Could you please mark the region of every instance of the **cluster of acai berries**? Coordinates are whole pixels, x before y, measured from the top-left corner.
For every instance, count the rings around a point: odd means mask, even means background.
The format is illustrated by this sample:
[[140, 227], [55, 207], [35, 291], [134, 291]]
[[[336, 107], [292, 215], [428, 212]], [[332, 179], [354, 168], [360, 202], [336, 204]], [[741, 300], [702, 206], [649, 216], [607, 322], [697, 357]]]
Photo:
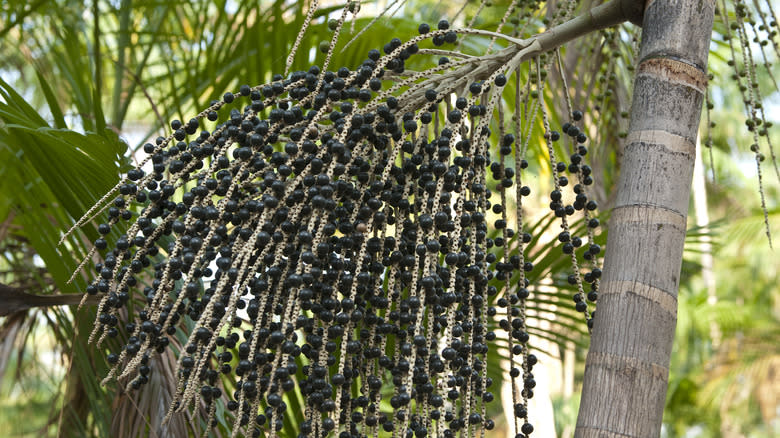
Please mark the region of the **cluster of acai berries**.
[[[488, 211], [502, 212], [504, 206], [492, 196], [511, 187], [526, 163], [517, 153], [515, 168], [504, 166], [516, 149], [512, 134], [501, 135], [496, 161], [491, 161], [490, 122], [497, 95], [507, 82], [504, 72], [489, 72], [483, 80], [474, 81], [463, 96], [424, 80], [383, 91], [385, 72], [403, 73], [407, 59], [419, 51], [417, 41], [429, 37], [435, 46], [454, 43], [458, 35], [442, 20], [436, 32], [421, 24], [421, 36], [405, 44], [395, 38], [384, 47], [385, 56], [373, 49], [359, 68], [324, 71], [315, 66], [257, 87], [242, 86], [187, 122], [172, 121], [171, 134], [143, 147], [150, 158], [123, 178], [95, 246], [104, 255], [88, 293], [103, 293], [95, 335], [102, 339], [120, 336], [125, 346], [107, 355], [113, 374], [135, 389], [148, 382], [155, 356], [179, 341], [178, 389], [173, 410], [204, 402], [214, 415], [216, 403], [223, 404], [250, 435], [284, 428], [290, 393], [297, 390], [303, 395], [301, 436], [359, 437], [372, 430], [397, 431], [402, 435], [450, 437], [495, 425], [485, 414], [485, 404], [494, 400], [486, 358], [494, 333], [495, 304], [506, 309], [501, 325], [511, 333], [516, 363], [522, 362], [523, 397], [514, 410], [523, 420], [522, 435], [530, 434], [526, 405], [535, 384], [531, 368], [537, 359], [528, 353], [523, 303], [529, 294], [524, 274], [534, 266], [516, 254], [503, 260], [499, 249], [509, 252], [509, 240], [518, 236], [527, 244], [531, 235], [511, 229], [505, 218], [488, 224]], [[588, 179], [582, 145], [567, 169]], [[553, 192], [555, 214], [592, 205], [578, 194], [574, 206], [564, 206]], [[121, 323], [123, 307], [136, 300], [131, 322]], [[577, 237], [565, 241], [565, 252], [577, 246]], [[222, 374], [237, 384], [225, 392]], [[381, 411], [380, 400], [388, 400], [393, 411]], [[445, 72], [449, 59], [440, 59], [437, 71]], [[512, 367], [513, 379], [522, 371]]]

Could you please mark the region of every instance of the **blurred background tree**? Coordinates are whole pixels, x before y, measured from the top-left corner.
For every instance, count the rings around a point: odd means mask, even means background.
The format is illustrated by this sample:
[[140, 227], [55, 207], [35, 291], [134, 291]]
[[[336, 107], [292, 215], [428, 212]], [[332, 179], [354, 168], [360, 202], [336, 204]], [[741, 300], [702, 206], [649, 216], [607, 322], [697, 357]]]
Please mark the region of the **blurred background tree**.
[[[58, 247], [60, 236], [142, 156], [141, 145], [161, 133], [173, 117], [184, 120], [241, 83], [261, 84], [283, 70], [309, 2], [280, 1], [117, 1], [11, 0], [0, 5], [0, 158], [0, 211], [0, 378], [0, 429], [10, 436], [183, 436], [199, 434], [202, 426], [197, 415], [159, 425], [171, 398], [173, 377], [129, 395], [99, 386], [97, 377], [107, 374], [107, 363], [86, 341], [95, 317], [95, 308], [68, 306], [81, 299], [87, 279], [66, 283], [97, 235], [94, 223], [85, 230], [90, 242], [74, 236]], [[663, 433], [670, 437], [767, 437], [780, 435], [780, 298], [776, 278], [780, 264], [766, 241], [752, 154], [744, 147], [753, 141], [744, 126], [741, 96], [730, 77], [728, 48], [717, 25], [710, 60], [713, 127], [703, 121], [702, 137], [712, 137], [711, 147], [703, 147], [698, 194], [707, 200], [693, 207], [679, 299], [678, 324]], [[564, 60], [574, 105], [595, 110], [587, 124], [593, 144], [596, 197], [606, 212], [619, 168], [629, 100], [638, 29], [629, 26], [592, 35], [566, 47]], [[553, 279], [547, 301], [536, 303], [542, 324], [533, 333], [546, 356], [556, 435], [572, 436], [587, 343], [586, 329], [570, 304], [565, 259], [552, 252], [554, 238], [532, 242], [538, 270]], [[336, 51], [333, 65], [358, 66], [369, 49], [383, 46], [390, 35], [404, 39], [416, 33], [417, 24], [444, 18], [494, 31], [502, 20], [508, 1], [454, 3], [429, 1], [365, 3], [355, 33], [389, 6], [389, 11], [344, 51]], [[292, 69], [304, 69], [325, 57], [317, 47], [330, 37], [328, 15], [343, 5], [334, 3], [319, 10], [303, 40]], [[778, 236], [778, 181], [769, 171], [764, 186], [773, 235]], [[526, 36], [545, 27], [544, 2], [540, 14], [524, 26], [510, 19], [503, 31]], [[767, 106], [780, 104], [772, 67], [758, 71]], [[544, 236], [546, 207], [542, 201], [526, 207]], [[541, 191], [549, 191], [549, 168], [536, 166]], [[529, 149], [529, 162], [550, 163], [539, 146]], [[563, 100], [549, 91], [547, 106], [564, 115]], [[485, 50], [490, 40], [471, 38], [463, 42], [473, 50]], [[215, 434], [225, 433], [231, 419], [222, 411]], [[500, 423], [490, 436], [504, 436], [509, 429]], [[50, 297], [48, 301], [23, 296], [18, 293]], [[176, 358], [168, 358], [168, 370], [172, 374]], [[599, 2], [583, 1], [582, 9]], [[492, 355], [497, 367], [502, 356]]]

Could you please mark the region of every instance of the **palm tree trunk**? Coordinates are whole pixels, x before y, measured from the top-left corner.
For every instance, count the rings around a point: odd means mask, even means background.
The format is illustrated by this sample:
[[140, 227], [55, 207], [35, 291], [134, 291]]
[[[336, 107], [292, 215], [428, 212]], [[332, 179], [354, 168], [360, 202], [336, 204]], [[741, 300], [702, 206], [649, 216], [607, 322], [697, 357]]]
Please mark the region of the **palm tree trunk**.
[[671, 352], [676, 321], [677, 297], [695, 153], [695, 144], [702, 104], [707, 82], [706, 67], [714, 10], [713, 1], [648, 0], [644, 16], [642, 42], [635, 82], [630, 126], [615, 206], [609, 224], [608, 248], [595, 325], [586, 364], [582, 396], [575, 437], [659, 437], [665, 401]]

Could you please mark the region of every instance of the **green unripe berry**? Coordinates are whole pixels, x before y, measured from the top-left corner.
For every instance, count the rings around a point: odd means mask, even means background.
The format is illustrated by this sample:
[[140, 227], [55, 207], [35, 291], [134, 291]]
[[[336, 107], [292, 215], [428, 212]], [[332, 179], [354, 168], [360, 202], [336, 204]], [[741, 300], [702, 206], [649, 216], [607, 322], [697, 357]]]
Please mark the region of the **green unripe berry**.
[[324, 53], [328, 53], [328, 52], [330, 49], [330, 42], [328, 41], [323, 41], [321, 42], [320, 42], [318, 47], [319, 47], [320, 52]]

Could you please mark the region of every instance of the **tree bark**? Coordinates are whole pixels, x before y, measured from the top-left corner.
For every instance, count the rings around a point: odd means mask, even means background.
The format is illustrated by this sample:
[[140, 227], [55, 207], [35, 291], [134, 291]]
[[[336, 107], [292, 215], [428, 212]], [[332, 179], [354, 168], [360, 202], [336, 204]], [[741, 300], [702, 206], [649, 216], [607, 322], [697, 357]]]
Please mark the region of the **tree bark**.
[[680, 0], [648, 0], [644, 12], [642, 40], [635, 81], [629, 133], [618, 188], [617, 200], [610, 219], [606, 258], [591, 343], [587, 358], [582, 395], [575, 437], [659, 437], [666, 396], [671, 351], [676, 323], [677, 297], [695, 153], [695, 144], [702, 104], [707, 82], [706, 67], [714, 13], [713, 0], [688, 1]]

